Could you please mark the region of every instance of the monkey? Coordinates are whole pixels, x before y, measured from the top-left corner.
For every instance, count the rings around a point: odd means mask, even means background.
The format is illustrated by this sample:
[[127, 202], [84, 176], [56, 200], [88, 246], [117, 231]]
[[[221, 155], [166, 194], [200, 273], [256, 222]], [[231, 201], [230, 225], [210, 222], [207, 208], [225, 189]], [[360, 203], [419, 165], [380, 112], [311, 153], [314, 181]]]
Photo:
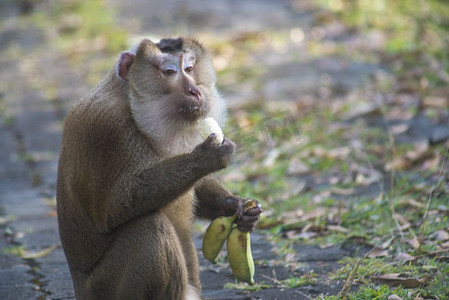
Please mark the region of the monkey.
[[216, 137], [213, 133], [203, 141], [199, 134], [198, 122], [209, 115], [222, 124], [226, 119], [226, 104], [216, 88], [216, 74], [209, 54], [203, 45], [193, 38], [167, 38], [155, 43], [146, 38], [128, 51], [122, 52], [116, 64], [96, 86], [70, 109], [64, 121], [56, 187], [58, 225], [62, 245], [69, 267], [77, 299], [201, 299], [198, 260], [192, 237], [192, 223], [195, 217], [212, 220], [220, 216], [237, 215], [236, 224], [243, 231], [253, 231], [262, 212], [261, 206], [243, 211], [244, 199], [231, 193], [219, 182], [214, 173], [227, 167], [235, 152], [235, 144], [227, 137], [218, 146], [213, 142]]

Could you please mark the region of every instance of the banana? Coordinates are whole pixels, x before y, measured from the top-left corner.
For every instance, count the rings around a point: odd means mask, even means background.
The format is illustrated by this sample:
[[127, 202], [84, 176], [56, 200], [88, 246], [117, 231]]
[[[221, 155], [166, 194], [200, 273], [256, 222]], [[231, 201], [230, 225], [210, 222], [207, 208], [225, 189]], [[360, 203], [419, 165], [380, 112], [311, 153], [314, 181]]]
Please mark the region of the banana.
[[234, 275], [238, 280], [246, 282], [250, 284], [254, 284], [254, 278], [255, 268], [251, 250], [250, 239], [250, 233], [241, 231], [236, 227], [234, 227], [229, 235], [227, 239], [227, 250], [228, 258], [232, 271]]
[[222, 216], [217, 218], [211, 223], [207, 229], [203, 239], [203, 243], [202, 250], [204, 255], [206, 259], [215, 264], [217, 261], [218, 255], [226, 239], [230, 233], [236, 216]]
[[216, 138], [213, 142], [217, 145], [222, 143], [224, 138], [224, 135], [222, 130], [218, 124], [213, 118], [209, 117], [208, 117], [203, 120], [200, 121], [200, 134], [204, 140], [205, 139], [212, 133], [216, 133]]

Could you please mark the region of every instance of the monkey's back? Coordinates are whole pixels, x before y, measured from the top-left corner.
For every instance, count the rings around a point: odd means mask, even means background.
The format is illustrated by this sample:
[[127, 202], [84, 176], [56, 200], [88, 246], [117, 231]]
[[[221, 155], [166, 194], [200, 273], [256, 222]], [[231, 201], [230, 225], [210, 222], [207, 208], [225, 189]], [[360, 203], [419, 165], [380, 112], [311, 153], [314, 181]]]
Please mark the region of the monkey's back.
[[[70, 267], [82, 270], [90, 270], [112, 245], [117, 231], [122, 230], [124, 226], [132, 226], [132, 224], [115, 224], [107, 217], [114, 212], [114, 207], [126, 207], [132, 205], [132, 189], [132, 182], [140, 171], [159, 161], [161, 157], [151, 147], [146, 137], [140, 132], [131, 115], [126, 96], [121, 91], [118, 83], [111, 84], [115, 76], [110, 76], [101, 83], [85, 98], [78, 103], [69, 111], [64, 124], [63, 137], [58, 169], [57, 192], [57, 207], [60, 236]], [[192, 206], [193, 196], [191, 191], [169, 205], [174, 209], [167, 208], [166, 213], [176, 213], [175, 207], [182, 206], [190, 212], [189, 216], [183, 215], [184, 219], [178, 217], [173, 219], [183, 223], [179, 226], [187, 227], [191, 219], [192, 209], [185, 206]], [[106, 86], [108, 93], [101, 92]]]

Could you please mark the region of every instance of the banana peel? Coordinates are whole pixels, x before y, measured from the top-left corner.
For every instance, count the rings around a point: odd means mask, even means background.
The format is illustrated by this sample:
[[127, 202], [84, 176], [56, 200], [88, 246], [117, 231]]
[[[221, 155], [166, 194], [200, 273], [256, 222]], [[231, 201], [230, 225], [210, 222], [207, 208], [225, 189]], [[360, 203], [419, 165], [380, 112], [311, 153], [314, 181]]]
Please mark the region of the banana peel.
[[227, 249], [228, 259], [233, 273], [236, 278], [241, 281], [246, 282], [250, 284], [254, 284], [254, 280], [255, 268], [251, 250], [250, 236], [250, 232], [243, 232], [235, 226], [229, 235], [227, 239]]
[[203, 241], [202, 249], [204, 257], [216, 265], [218, 258], [218, 256], [222, 248], [224, 243], [228, 237], [232, 229], [235, 216], [223, 216], [215, 219], [208, 227], [204, 236]]

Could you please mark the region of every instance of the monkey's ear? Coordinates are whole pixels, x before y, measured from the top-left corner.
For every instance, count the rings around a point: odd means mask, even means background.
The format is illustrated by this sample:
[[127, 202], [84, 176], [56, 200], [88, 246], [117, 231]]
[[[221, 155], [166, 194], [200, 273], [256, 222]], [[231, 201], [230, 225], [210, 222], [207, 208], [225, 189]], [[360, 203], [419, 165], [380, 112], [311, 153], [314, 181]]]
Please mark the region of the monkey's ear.
[[124, 80], [128, 80], [128, 76], [129, 70], [135, 58], [135, 54], [128, 52], [123, 52], [120, 57], [117, 68], [119, 77], [123, 79]]

